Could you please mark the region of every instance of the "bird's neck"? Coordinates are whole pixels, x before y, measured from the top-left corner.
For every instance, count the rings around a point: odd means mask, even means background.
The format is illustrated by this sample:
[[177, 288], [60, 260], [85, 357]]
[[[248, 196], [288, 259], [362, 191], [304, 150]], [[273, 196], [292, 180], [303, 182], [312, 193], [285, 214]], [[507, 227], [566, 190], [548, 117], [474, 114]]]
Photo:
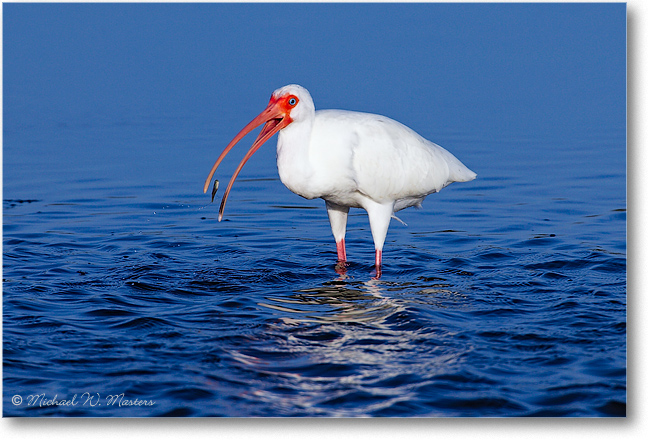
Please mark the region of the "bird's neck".
[[310, 160], [310, 142], [313, 124], [313, 119], [291, 124], [279, 132], [277, 148], [277, 162], [280, 178], [284, 185], [293, 192], [299, 195], [310, 199], [317, 196], [311, 195], [308, 187], [313, 170]]

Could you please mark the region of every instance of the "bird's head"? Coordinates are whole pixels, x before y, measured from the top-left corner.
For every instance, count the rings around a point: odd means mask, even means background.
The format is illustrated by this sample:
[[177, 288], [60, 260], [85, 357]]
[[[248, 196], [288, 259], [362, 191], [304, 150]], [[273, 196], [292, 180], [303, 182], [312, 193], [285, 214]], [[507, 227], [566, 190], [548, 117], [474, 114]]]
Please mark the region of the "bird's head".
[[235, 179], [249, 158], [269, 139], [275, 134], [293, 123], [313, 118], [315, 110], [313, 102], [308, 90], [298, 85], [288, 85], [274, 91], [266, 108], [240, 131], [226, 147], [214, 164], [204, 184], [204, 193], [206, 192], [213, 176], [220, 163], [234, 145], [255, 128], [263, 124], [264, 126], [251, 147], [235, 171], [223, 196], [218, 219], [221, 220], [226, 201]]
[[274, 91], [270, 99], [267, 110], [271, 107], [275, 107], [286, 115], [288, 121], [283, 128], [293, 122], [299, 122], [313, 117], [315, 110], [314, 104], [310, 94], [304, 87], [293, 84], [285, 86]]

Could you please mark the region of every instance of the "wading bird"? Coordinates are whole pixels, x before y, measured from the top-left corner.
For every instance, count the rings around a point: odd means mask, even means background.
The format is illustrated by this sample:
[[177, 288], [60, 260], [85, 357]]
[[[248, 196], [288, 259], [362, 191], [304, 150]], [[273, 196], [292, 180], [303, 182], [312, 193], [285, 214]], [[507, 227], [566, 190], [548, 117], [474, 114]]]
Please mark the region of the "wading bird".
[[268, 139], [278, 132], [277, 153], [277, 165], [281, 181], [291, 191], [307, 199], [322, 198], [325, 202], [337, 250], [338, 262], [346, 263], [345, 236], [348, 212], [351, 207], [362, 208], [367, 211], [375, 248], [375, 265], [377, 278], [381, 276], [382, 250], [391, 218], [395, 218], [395, 212], [413, 206], [419, 207], [426, 196], [436, 192], [453, 182], [471, 181], [477, 176], [445, 149], [425, 139], [411, 129], [398, 122], [384, 116], [343, 110], [316, 110], [310, 92], [298, 85], [289, 85], [274, 91], [265, 110], [244, 127], [226, 147], [214, 164], [204, 184], [205, 193], [218, 166], [235, 144], [256, 127], [265, 124], [258, 136], [236, 169], [223, 195], [218, 217], [221, 221], [228, 196], [236, 178], [246, 162]]

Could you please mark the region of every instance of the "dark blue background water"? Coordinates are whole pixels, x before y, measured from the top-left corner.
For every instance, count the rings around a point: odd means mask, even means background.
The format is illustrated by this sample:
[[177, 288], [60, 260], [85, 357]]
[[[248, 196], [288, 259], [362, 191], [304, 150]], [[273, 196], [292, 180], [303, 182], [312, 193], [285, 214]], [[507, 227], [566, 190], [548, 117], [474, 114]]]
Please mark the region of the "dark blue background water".
[[[626, 402], [626, 5], [37, 5], [4, 4], [3, 261], [3, 413], [12, 416], [623, 416]], [[246, 165], [231, 194], [223, 223], [216, 222], [218, 206], [200, 191], [210, 166], [233, 135], [264, 107], [273, 89], [294, 81], [310, 89], [318, 108], [343, 108], [384, 114], [405, 123], [451, 151], [479, 175], [474, 182], [453, 185], [425, 200], [424, 209], [400, 212], [408, 227], [393, 221], [384, 250], [384, 270], [381, 280], [372, 280], [373, 246], [365, 212], [352, 210], [346, 237], [351, 264], [345, 277], [335, 273], [336, 254], [323, 202], [304, 200], [286, 190], [277, 177], [273, 141]], [[217, 175], [223, 184], [243, 155], [244, 144], [225, 161]], [[122, 395], [122, 402], [112, 403], [109, 395]]]

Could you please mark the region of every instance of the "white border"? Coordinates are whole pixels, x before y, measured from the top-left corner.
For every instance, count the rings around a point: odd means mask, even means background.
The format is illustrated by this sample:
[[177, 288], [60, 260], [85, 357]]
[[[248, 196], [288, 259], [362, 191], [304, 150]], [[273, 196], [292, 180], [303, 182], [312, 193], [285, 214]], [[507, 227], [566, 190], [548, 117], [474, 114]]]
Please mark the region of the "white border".
[[649, 2], [645, 0], [630, 0], [628, 4], [628, 256], [628, 418], [561, 419], [541, 418], [471, 419], [211, 419], [96, 419], [4, 418], [0, 421], [0, 437], [4, 440], [45, 439], [49, 441], [86, 440], [90, 441], [173, 440], [188, 438], [195, 440], [315, 440], [344, 439], [365, 440], [426, 439], [500, 441], [573, 440], [635, 440], [650, 435], [650, 410], [648, 406], [648, 323], [642, 317], [649, 309], [649, 293], [644, 288], [650, 286], [648, 266], [648, 230], [642, 222], [648, 218], [649, 199], [643, 171], [647, 170], [649, 157], [647, 119], [650, 100], [648, 82], [648, 58], [650, 43], [648, 28]]

